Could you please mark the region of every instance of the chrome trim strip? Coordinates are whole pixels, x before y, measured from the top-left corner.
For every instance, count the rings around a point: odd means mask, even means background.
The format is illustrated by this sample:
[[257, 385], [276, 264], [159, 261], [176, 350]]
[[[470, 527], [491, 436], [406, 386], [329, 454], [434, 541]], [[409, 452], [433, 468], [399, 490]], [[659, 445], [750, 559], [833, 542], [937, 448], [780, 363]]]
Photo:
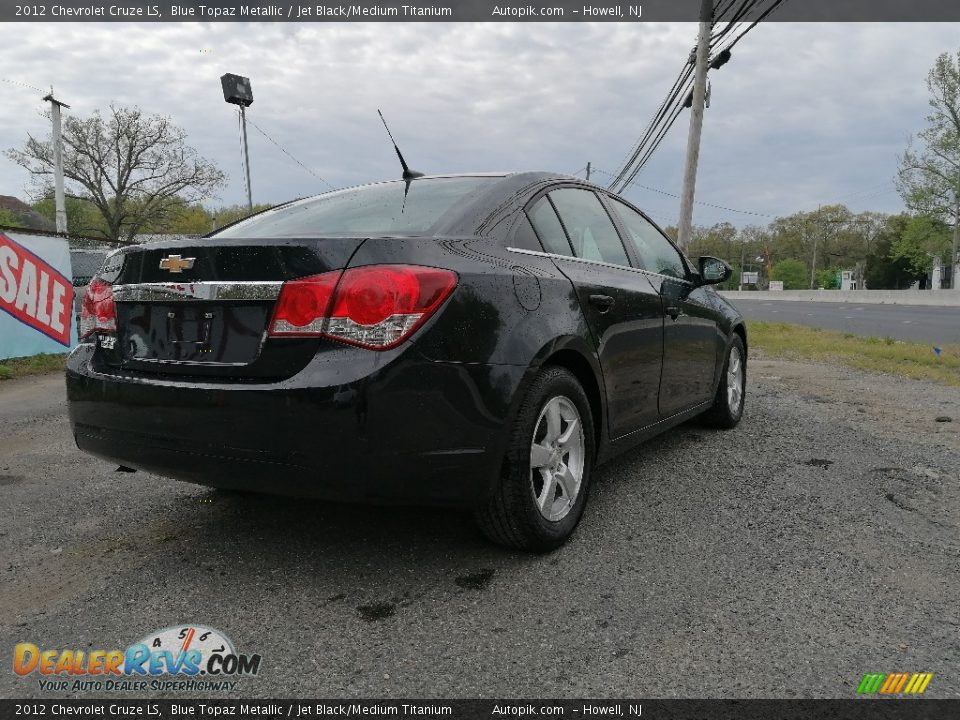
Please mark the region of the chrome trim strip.
[[184, 282], [146, 283], [123, 285], [114, 285], [112, 289], [115, 302], [175, 302], [201, 300], [213, 301], [220, 300], [275, 300], [279, 295], [283, 282], [235, 281], [205, 281], [201, 282]]
[[[256, 358], [248, 363], [236, 363], [210, 362], [190, 360], [174, 360], [134, 357], [124, 359], [121, 369], [133, 369], [126, 364], [133, 362], [166, 365], [208, 367], [243, 367], [248, 366], [258, 358]], [[258, 357], [260, 352], [258, 349]]]
[[571, 256], [524, 249], [511, 247], [505, 248], [509, 252], [570, 261], [610, 268], [631, 271], [663, 278], [669, 281], [682, 283], [688, 285], [694, 285], [690, 281], [631, 266], [626, 266]]

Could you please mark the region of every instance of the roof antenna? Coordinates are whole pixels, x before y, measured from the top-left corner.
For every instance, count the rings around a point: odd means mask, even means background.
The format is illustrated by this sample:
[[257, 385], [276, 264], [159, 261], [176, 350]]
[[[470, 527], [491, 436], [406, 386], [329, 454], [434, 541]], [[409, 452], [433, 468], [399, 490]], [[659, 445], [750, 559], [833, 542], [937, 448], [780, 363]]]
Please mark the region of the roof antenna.
[[410, 170], [401, 152], [396, 143], [381, 111], [378, 109], [377, 111], [394, 147], [403, 169], [402, 179], [408, 182], [416, 178], [421, 177], [425, 174], [417, 171]]
[[403, 169], [402, 179], [405, 183], [404, 196], [400, 214], [404, 213], [406, 200], [409, 192], [412, 180], [424, 176], [421, 172], [410, 170], [400, 150], [397, 145], [387, 124], [379, 108], [377, 111], [392, 142]]

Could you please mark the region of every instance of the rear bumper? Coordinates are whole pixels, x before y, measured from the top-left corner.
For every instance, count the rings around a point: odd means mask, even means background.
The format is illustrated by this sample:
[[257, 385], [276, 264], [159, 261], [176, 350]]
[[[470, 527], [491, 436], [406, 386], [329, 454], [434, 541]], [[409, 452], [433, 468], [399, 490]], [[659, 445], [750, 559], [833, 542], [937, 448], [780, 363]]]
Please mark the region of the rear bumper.
[[66, 377], [69, 415], [78, 448], [108, 461], [177, 479], [211, 486], [345, 501], [470, 506], [482, 501], [498, 476], [515, 396], [524, 378], [525, 368], [507, 365], [471, 365], [437, 362], [402, 355], [383, 365], [376, 361], [366, 368], [338, 368], [319, 358], [291, 379], [268, 383], [213, 383], [114, 375], [98, 372], [92, 367], [93, 345], [82, 345], [69, 357]]

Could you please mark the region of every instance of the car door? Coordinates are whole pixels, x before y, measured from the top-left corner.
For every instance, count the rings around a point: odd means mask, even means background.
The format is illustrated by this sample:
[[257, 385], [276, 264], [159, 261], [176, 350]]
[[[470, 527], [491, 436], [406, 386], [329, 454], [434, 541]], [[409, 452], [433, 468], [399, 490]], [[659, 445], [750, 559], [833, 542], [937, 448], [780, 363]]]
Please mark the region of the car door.
[[651, 280], [660, 294], [665, 315], [663, 364], [659, 396], [660, 417], [666, 418], [702, 403], [712, 398], [718, 363], [723, 354], [722, 333], [719, 329], [719, 316], [709, 299], [707, 288], [696, 286], [681, 254], [665, 235], [643, 215], [620, 200], [609, 196], [608, 200], [625, 233], [625, 237], [646, 269], [651, 272]]
[[661, 370], [664, 315], [659, 296], [646, 274], [632, 267], [620, 237], [606, 209], [593, 191], [580, 188], [565, 187], [553, 190], [528, 205], [527, 214], [545, 250], [550, 253], [558, 269], [574, 284], [581, 309], [596, 345], [606, 393], [609, 435], [613, 439], [655, 423], [658, 418], [658, 398]]

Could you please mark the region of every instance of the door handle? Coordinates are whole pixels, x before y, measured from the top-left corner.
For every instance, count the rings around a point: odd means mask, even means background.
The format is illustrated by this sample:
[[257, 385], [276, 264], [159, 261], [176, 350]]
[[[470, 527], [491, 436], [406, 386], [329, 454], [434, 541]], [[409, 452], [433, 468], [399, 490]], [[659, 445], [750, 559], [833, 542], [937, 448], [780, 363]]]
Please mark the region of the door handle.
[[598, 308], [601, 313], [605, 313], [611, 309], [615, 303], [614, 298], [608, 295], [598, 294], [594, 294], [589, 297], [591, 304]]
[[682, 313], [682, 309], [677, 305], [668, 305], [666, 308], [666, 313], [672, 318], [670, 319], [676, 320]]

